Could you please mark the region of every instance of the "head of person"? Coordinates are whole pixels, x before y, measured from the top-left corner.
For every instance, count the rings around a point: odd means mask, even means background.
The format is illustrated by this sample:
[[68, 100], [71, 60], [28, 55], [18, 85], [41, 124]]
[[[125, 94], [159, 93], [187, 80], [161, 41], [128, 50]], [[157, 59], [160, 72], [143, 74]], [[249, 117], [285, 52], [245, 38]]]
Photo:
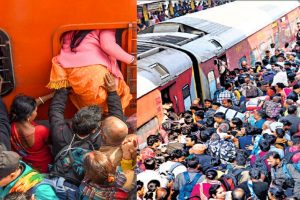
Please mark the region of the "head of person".
[[204, 102], [204, 107], [207, 108], [211, 108], [212, 106], [213, 101], [210, 99], [205, 99]]
[[185, 159], [185, 155], [183, 151], [179, 149], [175, 149], [177, 150], [172, 151], [171, 155], [170, 155], [173, 161], [176, 162], [180, 162], [180, 163], [184, 161]]
[[280, 200], [285, 199], [286, 196], [284, 192], [283, 188], [282, 188], [279, 186], [272, 185], [269, 189], [268, 194], [269, 200]]
[[99, 151], [92, 151], [86, 155], [84, 161], [85, 177], [90, 180], [94, 183], [101, 185], [105, 185], [109, 184], [109, 177], [114, 175], [115, 174], [113, 165], [107, 156]]
[[223, 199], [221, 200], [225, 199], [226, 193], [221, 185], [217, 184], [213, 184], [213, 186], [212, 184], [209, 190], [210, 198], [219, 199], [219, 200]]
[[222, 101], [222, 105], [227, 108], [231, 108], [233, 104], [232, 105], [232, 100], [230, 99], [223, 99]]
[[192, 105], [195, 106], [199, 106], [200, 102], [200, 98], [197, 98], [193, 100]]
[[293, 86], [293, 91], [294, 91], [298, 94], [300, 94], [300, 83], [298, 80], [298, 83]]
[[280, 53], [280, 49], [276, 49], [275, 51], [275, 55], [278, 56]]
[[214, 116], [214, 121], [220, 124], [221, 123], [225, 120], [225, 114], [221, 112], [217, 112]]
[[101, 121], [102, 117], [102, 113], [101, 109], [97, 106], [88, 106], [90, 107], [85, 107], [81, 109], [76, 113], [72, 119], [72, 129], [75, 134], [80, 137], [84, 138], [90, 135], [99, 134], [100, 134]]
[[300, 146], [300, 135], [296, 134], [295, 133], [292, 137], [292, 139], [293, 145]]
[[297, 114], [297, 106], [295, 105], [290, 105], [288, 108], [288, 113], [289, 115], [293, 115]]
[[22, 193], [24, 192], [14, 192], [10, 193], [4, 197], [4, 200], [35, 200], [36, 198], [27, 191], [28, 192]]
[[232, 118], [230, 122], [230, 127], [234, 129], [241, 129], [243, 125], [243, 123], [241, 119], [237, 118]]
[[241, 150], [237, 152], [235, 159], [235, 163], [239, 166], [244, 166], [246, 165], [248, 156], [246, 152], [242, 150]]
[[235, 188], [232, 192], [231, 194], [232, 200], [246, 200], [246, 195], [243, 189], [239, 188]]
[[265, 116], [264, 112], [259, 110], [256, 110], [254, 113], [254, 119], [257, 121], [264, 118]]
[[191, 147], [195, 145], [197, 142], [197, 136], [196, 135], [192, 135], [190, 134], [186, 136], [186, 145], [187, 147]]
[[186, 163], [188, 168], [193, 169], [200, 171], [201, 171], [201, 166], [196, 156], [192, 155], [188, 156], [186, 159]]
[[166, 189], [161, 187], [160, 187], [156, 189], [156, 198], [154, 199], [159, 200], [167, 200], [168, 198], [168, 193]]
[[26, 122], [33, 122], [37, 115], [37, 104], [34, 98], [33, 98], [29, 96], [21, 95], [19, 95], [14, 98], [14, 99], [11, 106], [10, 116], [12, 122], [21, 122], [19, 123]]
[[265, 53], [266, 56], [270, 56], [270, 50], [266, 50]]
[[217, 131], [217, 133], [227, 133], [229, 130], [229, 125], [226, 123], [221, 123], [218, 128]]
[[159, 136], [157, 135], [149, 135], [147, 138], [147, 144], [150, 148], [151, 147], [155, 149], [160, 146], [161, 142]]
[[277, 92], [283, 90], [285, 87], [286, 86], [282, 83], [276, 83], [275, 88]]
[[154, 170], [156, 167], [156, 162], [154, 157], [149, 157], [145, 159], [143, 163], [144, 165], [147, 170]]
[[274, 151], [270, 152], [267, 160], [269, 165], [273, 167], [275, 167], [281, 163], [281, 159], [279, 154], [276, 152], [272, 152]]
[[259, 143], [259, 147], [262, 152], [268, 152], [270, 149], [270, 143], [266, 140], [261, 140]]
[[281, 120], [281, 122], [283, 125], [283, 130], [286, 131], [290, 130], [291, 128], [292, 123], [288, 120], [284, 119], [285, 120]]
[[246, 68], [248, 64], [247, 65], [247, 61], [243, 60], [241, 63], [241, 67], [244, 68]]
[[205, 171], [205, 175], [208, 180], [215, 180], [216, 179], [218, 174], [216, 170], [214, 169], [209, 169]]
[[275, 133], [278, 139], [279, 138], [283, 138], [285, 136], [285, 132], [284, 129], [280, 128], [276, 128], [278, 129], [275, 129]]
[[143, 197], [145, 193], [144, 187], [144, 183], [142, 181], [138, 180], [137, 181], [137, 196], [139, 197]]
[[195, 112], [195, 115], [196, 121], [203, 120], [204, 118], [205, 113], [204, 112], [203, 110], [198, 110], [200, 111]]
[[251, 81], [249, 76], [246, 76], [245, 79], [244, 79], [246, 84], [249, 84]]
[[261, 174], [260, 170], [255, 168], [251, 168], [249, 172], [250, 178], [253, 180], [259, 180], [261, 178]]
[[195, 154], [197, 155], [204, 154], [207, 148], [208, 147], [204, 144], [196, 144], [189, 150], [190, 154]]
[[20, 157], [17, 153], [10, 151], [1, 151], [0, 154], [0, 187], [4, 187], [11, 183], [12, 182], [19, 176], [21, 172], [20, 165]]
[[218, 110], [221, 105], [219, 102], [213, 102], [212, 105], [212, 109], [216, 111], [217, 110]]
[[194, 105], [193, 104], [190, 108], [191, 112], [194, 113], [198, 111], [199, 109], [199, 107]]
[[149, 181], [147, 186], [148, 190], [148, 192], [155, 192], [158, 187], [160, 187], [160, 182], [157, 180], [153, 180]]
[[231, 91], [232, 89], [232, 85], [230, 83], [226, 83], [224, 84], [225, 90]]
[[110, 146], [119, 146], [124, 140], [128, 134], [128, 128], [125, 122], [118, 118], [113, 116], [109, 116], [111, 117], [107, 117], [102, 123], [102, 128], [101, 126], [102, 132], [102, 136], [101, 134], [104, 144]]

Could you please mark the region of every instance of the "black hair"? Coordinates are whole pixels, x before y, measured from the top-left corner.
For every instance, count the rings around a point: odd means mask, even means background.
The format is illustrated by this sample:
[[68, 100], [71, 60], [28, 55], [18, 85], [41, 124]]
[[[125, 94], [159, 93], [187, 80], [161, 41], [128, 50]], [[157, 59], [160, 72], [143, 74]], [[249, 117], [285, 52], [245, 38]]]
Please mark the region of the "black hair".
[[207, 118], [205, 123], [207, 127], [214, 127], [214, 124], [215, 122], [213, 117], [209, 117]]
[[291, 105], [289, 106], [288, 107], [288, 114], [295, 114], [297, 110], [297, 106], [295, 105]]
[[284, 84], [279, 82], [280, 83], [276, 83], [277, 86], [282, 89], [286, 87], [285, 86]]
[[91, 30], [81, 30], [77, 31], [73, 31], [72, 33], [72, 36], [70, 46], [70, 48], [72, 52], [76, 52], [76, 49], [80, 44], [86, 36], [87, 34], [91, 32]]
[[233, 122], [231, 123], [235, 125], [237, 129], [238, 129], [242, 128], [243, 124], [243, 121], [239, 118], [234, 118], [230, 121]]
[[293, 145], [297, 145], [300, 144], [300, 135], [295, 134], [295, 135], [292, 136], [292, 139]]
[[214, 101], [212, 104], [213, 105], [215, 105], [219, 107], [222, 105], [218, 102]]
[[206, 142], [211, 138], [211, 134], [206, 130], [202, 131], [200, 133], [200, 138], [202, 142]]
[[139, 191], [144, 187], [144, 183], [142, 181], [138, 180], [137, 181], [137, 191]]
[[191, 141], [194, 141], [196, 144], [198, 139], [196, 135], [192, 135], [190, 134], [185, 137], [187, 138], [191, 138]]
[[212, 184], [209, 190], [210, 199], [211, 198], [215, 198], [212, 196], [217, 194], [217, 190], [222, 186], [218, 184]]
[[170, 141], [174, 141], [178, 138], [179, 134], [178, 132], [172, 130], [172, 132], [171, 130], [169, 134], [168, 135], [168, 140]]
[[174, 149], [176, 150], [172, 151], [171, 155], [170, 155], [173, 160], [176, 158], [177, 159], [182, 158], [180, 157], [184, 156], [183, 151], [180, 149]]
[[299, 89], [300, 87], [300, 82], [299, 81], [293, 86], [293, 90]]
[[76, 113], [72, 119], [72, 129], [74, 133], [82, 136], [92, 134], [95, 129], [100, 128], [100, 124], [102, 117], [102, 112], [99, 106], [95, 105], [93, 106], [85, 107], [81, 109]]
[[147, 145], [149, 146], [153, 146], [155, 142], [156, 143], [160, 141], [160, 140], [158, 135], [149, 135], [147, 138]]
[[280, 159], [281, 161], [280, 155], [276, 152], [272, 151], [268, 153], [268, 157], [273, 157], [275, 159]]
[[197, 169], [199, 165], [199, 161], [198, 161], [197, 157], [196, 157], [192, 155], [190, 155], [190, 156], [186, 158], [186, 163], [188, 168]]
[[203, 110], [200, 110], [195, 112], [195, 116], [200, 117], [198, 118], [204, 119], [204, 116], [205, 114]]
[[205, 99], [204, 102], [208, 102], [212, 103], [214, 102], [210, 99]]
[[212, 169], [208, 169], [207, 171], [206, 169], [205, 176], [210, 180], [214, 180], [217, 176], [218, 174], [216, 170]]
[[246, 151], [245, 153], [241, 151], [238, 151], [235, 158], [236, 161], [238, 166], [242, 166], [246, 165], [247, 160], [247, 156], [248, 158]]
[[269, 192], [277, 199], [284, 199], [286, 197], [284, 192], [283, 188], [282, 188], [278, 186], [273, 185], [273, 187], [272, 185], [269, 189]]
[[157, 180], [152, 180], [148, 182], [147, 187], [149, 192], [155, 192], [156, 188], [159, 187], [160, 187], [160, 182]]
[[290, 126], [293, 124], [288, 120], [284, 119], [280, 121], [283, 125], [284, 126]]
[[277, 128], [275, 131], [278, 138], [283, 138], [285, 134], [285, 131], [281, 128]]
[[258, 145], [259, 145], [260, 150], [264, 152], [268, 152], [270, 149], [270, 143], [266, 140], [261, 140]]
[[249, 174], [252, 179], [259, 180], [261, 178], [261, 174], [260, 170], [255, 168], [251, 168], [249, 171]]
[[225, 89], [226, 90], [230, 88], [231, 87], [233, 86], [229, 83], [225, 83], [224, 85]]
[[192, 105], [191, 107], [190, 105], [190, 110], [193, 110], [198, 111], [199, 109], [199, 107], [194, 105]]
[[221, 112], [216, 112], [218, 113], [215, 113], [214, 117], [224, 119], [225, 121], [225, 114]]
[[173, 124], [169, 121], [166, 121], [162, 123], [162, 128], [167, 131], [168, 130], [170, 130], [172, 125]]
[[37, 106], [35, 99], [29, 96], [21, 95], [19, 95], [14, 98], [14, 99], [11, 106], [11, 110], [10, 115], [12, 123], [13, 122], [21, 122], [26, 121], [36, 108]]
[[156, 163], [154, 158], [146, 158], [144, 161], [144, 165], [147, 170], [154, 170], [156, 167]]
[[275, 135], [271, 135], [267, 134], [265, 139], [271, 144], [269, 145], [271, 145], [275, 144], [276, 140], [276, 136]]

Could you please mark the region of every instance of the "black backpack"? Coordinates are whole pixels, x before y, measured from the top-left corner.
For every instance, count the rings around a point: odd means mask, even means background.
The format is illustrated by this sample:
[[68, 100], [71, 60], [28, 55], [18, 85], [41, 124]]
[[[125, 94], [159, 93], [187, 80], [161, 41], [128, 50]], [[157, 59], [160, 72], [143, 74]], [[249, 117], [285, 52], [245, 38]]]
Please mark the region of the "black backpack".
[[56, 156], [55, 158], [52, 166], [50, 166], [50, 177], [62, 177], [66, 179], [66, 181], [78, 186], [80, 184], [84, 177], [84, 170], [83, 163], [85, 155], [90, 152], [96, 149], [90, 139], [90, 137], [86, 139], [77, 141], [74, 141], [75, 137], [75, 134], [70, 144], [66, 146], [62, 149], [60, 151]]

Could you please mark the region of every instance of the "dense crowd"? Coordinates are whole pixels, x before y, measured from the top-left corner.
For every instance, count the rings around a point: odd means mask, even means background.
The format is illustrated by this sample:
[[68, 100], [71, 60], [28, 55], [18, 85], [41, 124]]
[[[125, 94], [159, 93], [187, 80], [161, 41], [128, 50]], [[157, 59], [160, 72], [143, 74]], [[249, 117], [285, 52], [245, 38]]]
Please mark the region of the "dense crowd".
[[165, 102], [164, 107], [164, 113], [165, 117], [159, 135], [149, 135], [146, 142], [147, 146], [139, 150], [137, 163], [139, 171], [137, 178], [137, 196], [139, 200], [195, 199], [208, 200], [241, 200], [252, 199], [269, 200], [299, 199], [300, 195], [300, 51], [300, 23], [298, 23], [298, 30], [297, 42], [292, 45], [287, 44], [284, 49], [266, 50], [263, 58], [252, 67], [245, 61], [233, 71], [225, 71], [223, 86], [216, 91], [213, 99], [205, 99], [202, 104], [200, 99], [195, 99], [189, 110], [182, 113], [176, 113], [171, 102]]
[[[178, 3], [170, 1], [168, 5], [162, 4], [162, 10], [158, 11], [148, 12], [148, 15], [149, 19], [147, 21], [142, 15], [138, 20], [138, 32], [145, 29], [146, 28], [153, 25], [167, 20], [173, 18], [182, 16], [187, 14], [190, 13], [196, 12], [227, 3], [234, 1], [232, 0], [212, 0], [209, 4], [209, 0], [193, 1], [188, 0], [184, 0]], [[171, 13], [169, 7], [171, 2], [173, 9], [173, 13]]]
[[[132, 97], [118, 65], [118, 61], [128, 64], [134, 64], [135, 57], [127, 53], [116, 43], [115, 30], [90, 30], [70, 31], [63, 34], [62, 39], [62, 47], [60, 53], [52, 59], [52, 68], [48, 88], [55, 89], [53, 93], [36, 98], [22, 94], [15, 96], [8, 112], [1, 97], [0, 101], [0, 200], [23, 200], [27, 199], [48, 200], [60, 199], [64, 200], [91, 199], [99, 200], [106, 199], [133, 199], [135, 195], [135, 167], [137, 142], [134, 134], [129, 134], [129, 125], [123, 111], [129, 103]], [[37, 114], [40, 106], [51, 99], [48, 111], [48, 120], [36, 121]], [[67, 111], [69, 99], [78, 110], [71, 119], [65, 119], [65, 113], [72, 114], [71, 110]], [[3, 80], [0, 76], [0, 95]]]

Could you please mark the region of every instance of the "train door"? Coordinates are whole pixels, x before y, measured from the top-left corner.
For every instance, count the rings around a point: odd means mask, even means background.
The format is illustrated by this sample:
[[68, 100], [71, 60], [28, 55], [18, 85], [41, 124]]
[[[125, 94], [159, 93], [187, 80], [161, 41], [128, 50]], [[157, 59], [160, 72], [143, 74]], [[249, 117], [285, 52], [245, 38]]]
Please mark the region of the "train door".
[[220, 85], [223, 86], [224, 86], [225, 83], [227, 78], [227, 72], [229, 71], [227, 65], [227, 59], [226, 54], [224, 54], [220, 56], [215, 60], [215, 65], [219, 66], [218, 67], [218, 69], [220, 76]]

